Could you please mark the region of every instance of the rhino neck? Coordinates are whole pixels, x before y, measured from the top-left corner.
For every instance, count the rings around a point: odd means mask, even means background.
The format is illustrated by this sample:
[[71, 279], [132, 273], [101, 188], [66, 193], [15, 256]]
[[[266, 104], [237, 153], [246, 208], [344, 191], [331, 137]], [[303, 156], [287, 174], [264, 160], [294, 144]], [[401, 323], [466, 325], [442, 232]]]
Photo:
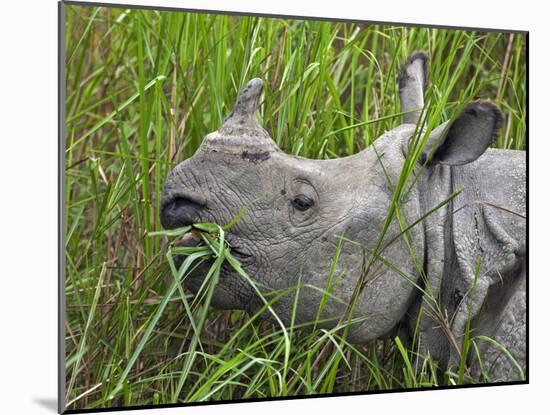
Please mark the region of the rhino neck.
[[[422, 221], [424, 237], [424, 255], [423, 266], [426, 279], [420, 281], [426, 293], [419, 297], [409, 311], [409, 326], [414, 328], [421, 312], [418, 340], [420, 353], [425, 355], [429, 354], [445, 366], [448, 359], [449, 353], [448, 343], [438, 321], [433, 316], [437, 314], [433, 308], [439, 306], [440, 295], [446, 264], [453, 262], [450, 258], [453, 254], [451, 231], [452, 200], [433, 212]], [[440, 165], [432, 165], [426, 172], [419, 181], [421, 215], [425, 215], [452, 194], [452, 167]]]

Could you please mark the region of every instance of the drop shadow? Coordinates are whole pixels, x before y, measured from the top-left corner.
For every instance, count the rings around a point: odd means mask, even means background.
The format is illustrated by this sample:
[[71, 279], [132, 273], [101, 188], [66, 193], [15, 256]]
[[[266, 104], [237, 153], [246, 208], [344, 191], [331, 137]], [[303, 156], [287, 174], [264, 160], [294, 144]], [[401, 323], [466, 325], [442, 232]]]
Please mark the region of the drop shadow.
[[43, 407], [53, 412], [53, 413], [57, 413], [57, 399], [53, 398], [34, 398], [34, 402]]

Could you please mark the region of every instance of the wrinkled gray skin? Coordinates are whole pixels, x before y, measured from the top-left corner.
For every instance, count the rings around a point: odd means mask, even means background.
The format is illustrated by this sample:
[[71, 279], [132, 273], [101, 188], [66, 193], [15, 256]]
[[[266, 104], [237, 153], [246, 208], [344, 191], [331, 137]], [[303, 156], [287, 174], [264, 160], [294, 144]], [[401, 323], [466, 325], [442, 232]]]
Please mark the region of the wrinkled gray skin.
[[[226, 234], [233, 253], [241, 261], [246, 272], [260, 285], [263, 291], [289, 291], [272, 306], [285, 324], [289, 323], [296, 292], [293, 288], [301, 282], [296, 323], [315, 321], [339, 240], [341, 252], [330, 286], [331, 297], [321, 314], [327, 328], [334, 327], [344, 313], [369, 255], [363, 256], [362, 244], [372, 253], [381, 233], [392, 198], [393, 187], [398, 181], [423, 105], [423, 94], [427, 79], [427, 57], [420, 52], [407, 59], [399, 80], [400, 94], [405, 123], [379, 137], [372, 146], [353, 156], [331, 160], [311, 160], [284, 154], [257, 122], [256, 113], [262, 89], [262, 81], [254, 78], [242, 91], [232, 111], [218, 131], [207, 135], [195, 155], [179, 164], [169, 175], [161, 202], [161, 222], [166, 229], [198, 222], [228, 223], [247, 205], [247, 212]], [[487, 149], [501, 123], [501, 112], [491, 103], [477, 102], [469, 105], [456, 119], [437, 128], [431, 133], [415, 169], [417, 178], [399, 215], [410, 224], [419, 219], [458, 189], [464, 189], [456, 198], [414, 226], [408, 234], [409, 248], [397, 220], [393, 220], [381, 246], [396, 238], [381, 254], [386, 263], [375, 261], [366, 278], [367, 282], [358, 299], [354, 315], [362, 320], [350, 327], [348, 338], [357, 343], [399, 334], [405, 339], [411, 335], [418, 320], [420, 325], [420, 350], [436, 359], [442, 369], [456, 367], [468, 316], [472, 316], [475, 335], [490, 336], [506, 347], [524, 370], [526, 353], [525, 252], [525, 201], [526, 169], [524, 152]], [[224, 309], [238, 308], [254, 312], [264, 305], [245, 281], [225, 265], [213, 299], [214, 306]], [[519, 380], [519, 372], [507, 357], [489, 342], [479, 340], [478, 344], [483, 362], [482, 369], [472, 352], [469, 361], [471, 374], [475, 376], [485, 369], [493, 381]], [[200, 268], [186, 280], [189, 289], [196, 292], [205, 274]], [[432, 291], [447, 325], [434, 317], [433, 302], [419, 288]]]

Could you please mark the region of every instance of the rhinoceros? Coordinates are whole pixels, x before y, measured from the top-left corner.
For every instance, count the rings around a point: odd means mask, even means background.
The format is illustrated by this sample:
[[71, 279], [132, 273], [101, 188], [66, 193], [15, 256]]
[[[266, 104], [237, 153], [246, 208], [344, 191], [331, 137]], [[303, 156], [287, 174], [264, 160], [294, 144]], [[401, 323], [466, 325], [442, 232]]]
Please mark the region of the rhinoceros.
[[[218, 130], [207, 135], [194, 155], [177, 165], [170, 173], [161, 197], [160, 222], [167, 230], [199, 222], [229, 223], [244, 211], [225, 236], [242, 268], [266, 292], [287, 292], [271, 306], [284, 324], [322, 321], [317, 327], [334, 328], [348, 312], [355, 320], [348, 328], [347, 339], [357, 344], [398, 335], [410, 340], [415, 332], [419, 351], [432, 357], [442, 371], [458, 366], [465, 335], [478, 336], [467, 360], [472, 376], [495, 382], [524, 380], [526, 360], [526, 152], [489, 148], [502, 122], [501, 112], [493, 103], [476, 101], [468, 104], [456, 118], [428, 131], [423, 95], [427, 84], [427, 55], [419, 51], [405, 61], [398, 82], [404, 124], [382, 134], [371, 146], [352, 156], [318, 161], [283, 153], [258, 121], [257, 112], [263, 87], [261, 79], [252, 79], [242, 90], [231, 111]], [[229, 266], [224, 265], [211, 302], [219, 309], [242, 309], [254, 313], [264, 305], [255, 290]], [[205, 276], [200, 267], [186, 279], [187, 288], [196, 292]], [[395, 196], [405, 165], [412, 171], [401, 195]], [[182, 245], [197, 243], [191, 233], [182, 239]], [[297, 284], [301, 286], [294, 318], [293, 313]]]

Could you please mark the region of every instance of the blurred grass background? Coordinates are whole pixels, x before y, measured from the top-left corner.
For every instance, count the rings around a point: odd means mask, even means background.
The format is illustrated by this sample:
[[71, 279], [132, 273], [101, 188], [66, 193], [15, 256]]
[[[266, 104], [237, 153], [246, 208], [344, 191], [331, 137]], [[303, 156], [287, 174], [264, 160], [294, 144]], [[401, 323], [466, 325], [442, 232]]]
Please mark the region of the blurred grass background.
[[[413, 371], [409, 364], [413, 353], [395, 345], [393, 341], [379, 341], [322, 355], [318, 352], [329, 339], [318, 334], [294, 334], [290, 360], [281, 372], [280, 330], [268, 323], [250, 321], [246, 313], [209, 310], [193, 365], [182, 375], [192, 328], [181, 301], [172, 299], [116, 397], [110, 396], [171, 281], [165, 258], [167, 240], [163, 236], [149, 237], [146, 233], [161, 229], [158, 214], [161, 188], [170, 169], [195, 151], [206, 134], [218, 128], [228, 113], [240, 89], [250, 78], [261, 77], [266, 83], [260, 114], [264, 126], [284, 151], [312, 158], [331, 158], [354, 154], [371, 144], [381, 133], [400, 124], [397, 78], [400, 65], [411, 52], [424, 49], [430, 57], [430, 85], [425, 98], [430, 106], [443, 106], [440, 122], [450, 118], [464, 104], [475, 99], [491, 99], [504, 111], [504, 122], [494, 146], [501, 148], [526, 149], [526, 38], [523, 34], [484, 32], [236, 16], [68, 5], [66, 9], [66, 252], [66, 389], [70, 409], [165, 403], [359, 391], [440, 385], [431, 362]], [[345, 356], [340, 365], [329, 364], [338, 352]], [[449, 373], [443, 384], [461, 383]]]

